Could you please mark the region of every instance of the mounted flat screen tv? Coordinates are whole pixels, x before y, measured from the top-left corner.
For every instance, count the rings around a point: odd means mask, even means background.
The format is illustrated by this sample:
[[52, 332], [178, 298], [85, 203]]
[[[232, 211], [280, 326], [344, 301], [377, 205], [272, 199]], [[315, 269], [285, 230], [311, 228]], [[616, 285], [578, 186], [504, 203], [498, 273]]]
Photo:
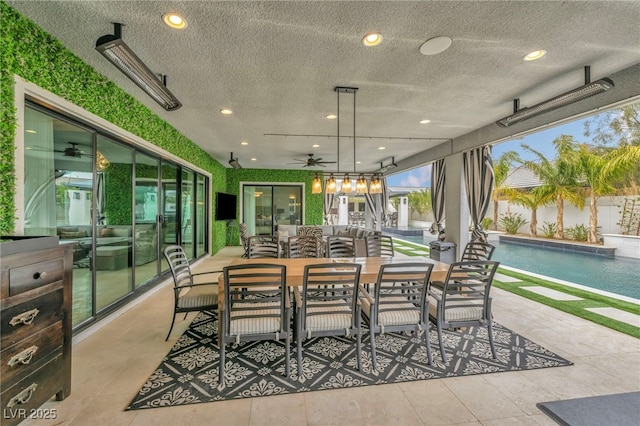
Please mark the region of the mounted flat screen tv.
[[233, 194], [229, 194], [220, 192], [216, 192], [215, 209], [215, 220], [235, 220], [237, 215], [237, 196]]

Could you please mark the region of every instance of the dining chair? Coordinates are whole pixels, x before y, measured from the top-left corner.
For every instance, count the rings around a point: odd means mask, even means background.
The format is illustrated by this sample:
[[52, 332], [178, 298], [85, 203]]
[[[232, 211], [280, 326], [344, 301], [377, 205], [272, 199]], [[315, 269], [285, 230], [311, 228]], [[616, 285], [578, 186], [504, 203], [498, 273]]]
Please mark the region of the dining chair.
[[227, 343], [239, 343], [245, 341], [276, 340], [285, 339], [285, 377], [290, 375], [290, 327], [291, 307], [288, 289], [286, 283], [286, 266], [267, 263], [257, 263], [255, 264], [231, 265], [223, 268], [224, 291], [224, 298], [220, 314], [221, 324], [220, 343], [219, 385], [224, 386], [225, 352]]
[[496, 247], [486, 242], [475, 241], [471, 241], [466, 245], [461, 257], [461, 261], [478, 261], [491, 260], [492, 255]]
[[327, 239], [327, 257], [332, 258], [344, 258], [355, 257], [355, 237], [351, 236], [346, 236], [341, 235], [337, 236], [329, 236]]
[[254, 259], [255, 258], [279, 258], [280, 254], [279, 239], [277, 235], [275, 236], [251, 236], [248, 240], [248, 258]]
[[360, 284], [360, 290], [363, 296], [361, 300], [362, 306], [362, 315], [369, 326], [373, 369], [377, 370], [375, 335], [387, 332], [395, 332], [414, 331], [417, 338], [424, 332], [429, 366], [432, 362], [432, 355], [429, 334], [429, 314], [426, 302], [426, 298], [429, 279], [434, 266], [430, 263], [417, 263], [392, 264], [381, 265], [372, 295]]
[[[175, 318], [178, 313], [185, 313], [185, 320], [188, 312], [201, 311], [207, 309], [217, 309], [218, 305], [218, 276], [223, 271], [212, 271], [200, 273], [192, 273], [188, 259], [184, 251], [180, 245], [168, 245], [163, 252], [165, 257], [170, 267], [174, 283], [174, 311], [170, 329], [165, 340], [166, 342], [170, 335], [175, 322]], [[210, 274], [218, 274], [206, 282], [194, 283], [194, 277], [209, 275]]]
[[298, 287], [294, 288], [296, 308], [295, 324], [297, 347], [297, 360], [298, 378], [302, 377], [303, 371], [302, 343], [304, 339], [309, 339], [316, 336], [340, 336], [355, 337], [357, 344], [357, 361], [358, 369], [362, 371], [361, 346], [361, 307], [358, 297], [358, 284], [362, 265], [351, 263], [328, 263], [315, 265], [306, 265], [304, 269], [302, 290]]
[[446, 358], [442, 330], [446, 328], [451, 329], [470, 326], [486, 326], [488, 330], [488, 335], [493, 358], [496, 358], [492, 327], [491, 301], [490, 292], [493, 279], [500, 262], [493, 261], [469, 261], [451, 263], [444, 281], [434, 281], [430, 283], [427, 297], [430, 320], [436, 323], [442, 360], [446, 363]]
[[373, 235], [365, 237], [366, 253], [367, 257], [393, 257], [395, 254], [393, 245], [393, 241], [392, 237], [384, 235]]
[[292, 258], [316, 258], [320, 256], [318, 241], [317, 237], [312, 235], [300, 235], [298, 236], [292, 236], [288, 238], [287, 251], [287, 257]]
[[297, 229], [297, 235], [302, 236], [309, 235], [315, 237], [317, 246], [316, 250], [318, 254], [318, 257], [322, 257], [324, 252], [323, 245], [323, 231], [321, 227], [315, 226], [299, 226]]
[[245, 223], [240, 223], [239, 226], [239, 231], [242, 247], [243, 245], [244, 252], [242, 256], [243, 258], [247, 258], [249, 257], [248, 248], [249, 250], [248, 240], [250, 236], [249, 233], [248, 229], [248, 225]]

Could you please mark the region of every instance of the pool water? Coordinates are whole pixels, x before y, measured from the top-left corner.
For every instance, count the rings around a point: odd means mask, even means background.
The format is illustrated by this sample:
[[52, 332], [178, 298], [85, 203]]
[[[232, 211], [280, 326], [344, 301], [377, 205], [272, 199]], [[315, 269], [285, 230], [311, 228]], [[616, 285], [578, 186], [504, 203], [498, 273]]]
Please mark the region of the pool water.
[[[640, 300], [640, 260], [622, 257], [608, 258], [575, 252], [569, 252], [545, 248], [534, 247], [520, 244], [491, 242], [496, 248], [491, 260], [497, 260], [503, 265], [582, 285], [588, 287]], [[397, 236], [399, 238], [428, 246], [432, 239], [419, 237], [403, 236]]]

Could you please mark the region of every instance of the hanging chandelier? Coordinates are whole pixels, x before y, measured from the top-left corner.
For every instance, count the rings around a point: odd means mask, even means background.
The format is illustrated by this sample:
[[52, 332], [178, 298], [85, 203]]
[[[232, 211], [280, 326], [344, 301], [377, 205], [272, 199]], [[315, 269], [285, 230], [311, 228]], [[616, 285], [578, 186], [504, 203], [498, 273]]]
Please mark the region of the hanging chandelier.
[[[351, 172], [347, 171], [344, 173], [339, 191], [338, 190], [338, 185], [333, 173], [331, 173], [325, 184], [324, 192], [327, 194], [334, 194], [338, 192], [349, 194], [355, 192], [357, 194], [378, 194], [382, 193], [382, 185], [379, 173], [373, 173], [369, 184], [364, 172], [358, 173], [356, 169], [356, 113], [356, 93], [359, 88], [351, 87], [341, 87], [339, 86], [334, 89], [337, 95], [337, 174], [340, 174], [340, 94], [343, 93], [353, 94], [353, 168], [352, 173], [359, 176], [354, 183], [351, 178]], [[322, 181], [316, 172], [312, 182], [312, 194], [318, 194], [322, 193]]]

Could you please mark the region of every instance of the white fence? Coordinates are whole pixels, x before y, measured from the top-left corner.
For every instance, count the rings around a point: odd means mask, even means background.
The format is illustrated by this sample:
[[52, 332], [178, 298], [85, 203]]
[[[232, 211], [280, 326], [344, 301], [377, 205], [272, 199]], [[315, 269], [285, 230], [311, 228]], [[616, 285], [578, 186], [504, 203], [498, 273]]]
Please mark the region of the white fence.
[[[597, 201], [599, 234], [620, 234], [621, 228], [617, 223], [621, 218], [622, 205], [625, 197], [618, 196], [612, 197], [599, 197]], [[589, 214], [590, 200], [586, 198], [584, 207], [582, 211], [565, 200], [564, 207], [563, 223], [565, 228], [569, 227], [573, 227], [581, 224], [588, 228], [589, 224]], [[499, 217], [508, 211], [515, 213], [520, 213], [527, 220], [527, 224], [523, 226], [519, 229], [519, 233], [529, 233], [529, 224], [531, 217], [531, 210], [505, 201], [500, 201], [498, 208]], [[539, 229], [543, 226], [544, 222], [555, 223], [556, 221], [557, 211], [555, 203], [553, 205], [541, 207], [537, 209], [537, 220]], [[493, 203], [486, 216], [493, 219]]]

